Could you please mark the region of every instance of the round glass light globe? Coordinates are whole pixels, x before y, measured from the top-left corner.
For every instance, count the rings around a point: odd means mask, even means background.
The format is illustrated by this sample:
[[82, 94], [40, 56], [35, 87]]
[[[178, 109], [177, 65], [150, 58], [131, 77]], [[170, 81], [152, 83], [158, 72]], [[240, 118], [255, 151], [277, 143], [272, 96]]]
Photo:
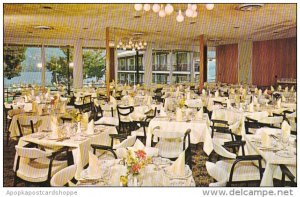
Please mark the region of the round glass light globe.
[[184, 20], [184, 18], [182, 14], [181, 13], [177, 15], [176, 20], [179, 22], [183, 22]]
[[136, 11], [141, 11], [143, 9], [143, 5], [141, 4], [135, 4], [134, 7]]
[[208, 10], [212, 10], [214, 8], [214, 4], [206, 4], [206, 9]]
[[159, 11], [159, 16], [161, 17], [165, 17], [166, 15], [165, 11], [162, 9]]
[[165, 13], [168, 15], [170, 15], [174, 10], [173, 6], [171, 4], [167, 4], [165, 8]]
[[191, 9], [187, 9], [185, 13], [187, 17], [192, 17], [193, 15], [193, 10]]
[[152, 10], [156, 13], [160, 11], [160, 6], [158, 4], [154, 4], [152, 8]]
[[145, 11], [149, 11], [151, 8], [150, 4], [144, 4], [144, 9]]

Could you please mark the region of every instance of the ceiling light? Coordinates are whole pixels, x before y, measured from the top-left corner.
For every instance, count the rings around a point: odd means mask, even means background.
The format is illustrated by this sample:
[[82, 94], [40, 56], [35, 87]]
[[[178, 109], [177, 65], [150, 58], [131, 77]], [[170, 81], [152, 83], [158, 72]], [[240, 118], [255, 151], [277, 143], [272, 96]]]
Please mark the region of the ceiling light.
[[161, 8], [159, 12], [159, 16], [161, 17], [165, 17], [166, 15], [163, 5], [161, 5]]
[[160, 10], [160, 6], [158, 4], [154, 4], [152, 8], [155, 13], [159, 12]]
[[147, 42], [144, 42], [144, 46], [147, 46]]
[[194, 11], [192, 17], [192, 18], [196, 18], [198, 14], [196, 13], [198, 12]]
[[193, 15], [193, 10], [191, 8], [191, 4], [188, 4], [188, 7], [185, 13], [187, 17], [192, 17]]
[[120, 46], [123, 44], [121, 40], [119, 43]]
[[183, 22], [184, 21], [184, 17], [181, 12], [181, 10], [179, 10], [179, 12], [176, 18], [177, 21], [179, 22]]
[[151, 8], [150, 4], [144, 4], [144, 11], [149, 11]]
[[135, 4], [134, 7], [136, 11], [141, 11], [143, 7], [143, 5], [141, 4]]
[[117, 48], [120, 48], [120, 45], [117, 45]]
[[42, 63], [37, 63], [37, 67], [40, 68], [42, 68]]
[[195, 11], [197, 10], [197, 5], [195, 4], [194, 3], [191, 7], [192, 10]]
[[171, 4], [167, 4], [165, 8], [165, 13], [168, 15], [170, 15], [174, 10], [173, 6]]
[[208, 10], [212, 10], [214, 8], [214, 4], [206, 4], [206, 9]]

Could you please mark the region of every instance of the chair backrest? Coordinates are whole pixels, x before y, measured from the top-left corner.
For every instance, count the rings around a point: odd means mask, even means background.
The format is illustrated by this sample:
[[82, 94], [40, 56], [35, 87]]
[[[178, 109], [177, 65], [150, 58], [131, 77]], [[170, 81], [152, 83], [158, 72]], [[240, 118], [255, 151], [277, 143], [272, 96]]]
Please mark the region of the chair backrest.
[[128, 136], [127, 139], [123, 140], [122, 142], [114, 146], [114, 149], [125, 148], [130, 147], [134, 145], [136, 140], [136, 136], [134, 135], [132, 136]]
[[[17, 119], [17, 124], [19, 132], [19, 136], [21, 137], [25, 135], [27, 135], [31, 133], [34, 133], [34, 127], [33, 122], [34, 121], [30, 120], [30, 124], [29, 125], [23, 124], [20, 123], [19, 119]], [[26, 131], [30, 130], [30, 132], [26, 132]]]
[[118, 114], [119, 122], [122, 122], [122, 118], [127, 117], [132, 113], [133, 113], [134, 109], [134, 107], [132, 106], [121, 106], [117, 105], [117, 110]]
[[190, 135], [191, 129], [186, 130], [188, 131], [182, 132], [177, 132], [167, 131], [163, 131], [159, 129], [154, 129], [152, 133], [152, 141], [153, 143], [153, 138], [154, 136], [158, 138], [159, 140], [159, 141], [163, 139], [173, 140], [180, 139], [180, 141], [178, 142], [182, 143], [183, 147], [182, 151], [183, 150], [185, 150], [190, 147]]
[[36, 148], [32, 148], [22, 147], [17, 145], [15, 146], [16, 152], [16, 154], [21, 157], [25, 158], [34, 159], [39, 158], [43, 158], [48, 156], [50, 155], [46, 153], [46, 152]]
[[70, 181], [74, 178], [76, 171], [77, 167], [75, 163], [74, 165], [69, 166], [61, 170], [54, 175], [51, 179], [50, 185], [54, 187], [60, 187], [68, 185], [69, 181]]
[[88, 104], [92, 102], [91, 99], [91, 95], [87, 95], [83, 97], [83, 104]]

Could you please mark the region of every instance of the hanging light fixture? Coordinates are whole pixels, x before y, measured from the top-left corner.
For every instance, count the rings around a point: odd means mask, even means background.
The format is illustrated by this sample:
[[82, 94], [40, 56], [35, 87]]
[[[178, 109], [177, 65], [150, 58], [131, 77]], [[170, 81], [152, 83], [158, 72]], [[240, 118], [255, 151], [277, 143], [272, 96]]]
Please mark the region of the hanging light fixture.
[[186, 16], [188, 17], [192, 17], [193, 15], [193, 11], [191, 7], [191, 4], [188, 4], [188, 7], [185, 13]]
[[168, 15], [170, 15], [174, 10], [173, 6], [171, 4], [167, 4], [165, 8], [165, 13]]
[[143, 5], [141, 4], [135, 4], [134, 7], [136, 11], [141, 11], [143, 9]]
[[197, 5], [196, 4], [192, 4], [191, 8], [194, 12], [195, 11], [197, 10]]
[[206, 4], [206, 9], [208, 10], [212, 10], [214, 8], [214, 4]]
[[192, 17], [192, 18], [196, 18], [198, 14], [196, 13], [198, 12], [194, 11]]
[[161, 5], [161, 8], [159, 12], [159, 16], [162, 17], [162, 18], [166, 16], [165, 9], [164, 11], [164, 7], [165, 6]]
[[151, 8], [150, 4], [144, 4], [144, 11], [146, 11], [146, 12], [150, 10]]
[[160, 6], [158, 4], [154, 4], [152, 8], [152, 10], [156, 13], [160, 11]]
[[184, 21], [184, 17], [181, 12], [181, 10], [179, 10], [179, 12], [176, 18], [177, 21], [179, 22], [183, 22]]

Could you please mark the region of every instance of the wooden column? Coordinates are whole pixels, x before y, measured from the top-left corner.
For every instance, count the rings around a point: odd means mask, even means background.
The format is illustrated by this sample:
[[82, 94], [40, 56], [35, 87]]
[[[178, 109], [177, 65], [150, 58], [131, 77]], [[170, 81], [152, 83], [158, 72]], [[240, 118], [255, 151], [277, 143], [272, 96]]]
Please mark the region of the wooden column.
[[115, 64], [116, 66], [115, 61], [115, 50], [114, 48], [110, 48], [110, 59], [109, 57], [110, 61], [110, 82], [114, 81], [112, 80], [116, 81], [115, 78]]
[[204, 35], [201, 35], [199, 41], [200, 47], [199, 54], [200, 52], [199, 58], [200, 62], [199, 63], [199, 89], [201, 92], [204, 86], [204, 75], [207, 73], [204, 73]]
[[109, 27], [106, 27], [106, 77], [105, 75], [106, 79], [106, 84], [107, 96], [108, 102], [110, 98], [110, 55], [109, 38]]

